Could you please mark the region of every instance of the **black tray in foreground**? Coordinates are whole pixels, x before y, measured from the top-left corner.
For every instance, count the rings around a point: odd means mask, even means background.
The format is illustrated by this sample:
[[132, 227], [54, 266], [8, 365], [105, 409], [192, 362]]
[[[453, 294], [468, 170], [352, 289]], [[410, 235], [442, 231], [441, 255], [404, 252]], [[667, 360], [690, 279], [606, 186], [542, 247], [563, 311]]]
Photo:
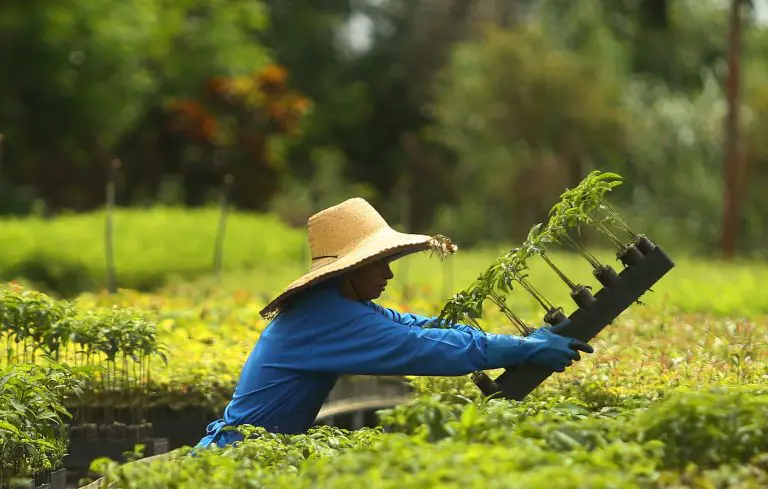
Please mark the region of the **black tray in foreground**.
[[[675, 266], [673, 262], [659, 246], [651, 244], [647, 248], [643, 246], [642, 258], [638, 252], [633, 263], [622, 270], [610, 286], [605, 286], [594, 294], [594, 302], [585, 307], [576, 309], [568, 318], [570, 322], [559, 328], [552, 328], [553, 332], [588, 342], [596, 336], [636, 301]], [[483, 373], [478, 373], [472, 378], [487, 397], [495, 393], [499, 397], [521, 401], [555, 371], [536, 364], [525, 363], [508, 368], [494, 380]]]

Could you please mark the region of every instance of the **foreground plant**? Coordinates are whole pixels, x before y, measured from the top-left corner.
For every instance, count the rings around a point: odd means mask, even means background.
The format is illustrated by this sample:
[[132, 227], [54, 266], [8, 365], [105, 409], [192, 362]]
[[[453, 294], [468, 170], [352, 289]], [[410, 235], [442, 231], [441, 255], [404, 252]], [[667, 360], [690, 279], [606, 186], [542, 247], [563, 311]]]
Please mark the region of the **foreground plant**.
[[173, 451], [167, 459], [121, 466], [109, 460], [97, 460], [92, 467], [105, 476], [105, 486], [117, 488], [162, 487], [204, 487], [223, 488], [267, 487], [282, 488], [351, 487], [365, 479], [368, 488], [424, 487], [521, 488], [647, 488], [760, 487], [768, 478], [765, 455], [768, 445], [763, 434], [768, 427], [768, 389], [758, 385], [710, 389], [699, 392], [669, 390], [666, 400], [618, 405], [611, 409], [594, 410], [578, 399], [556, 396], [527, 404], [495, 399], [472, 402], [460, 396], [440, 394], [419, 397], [408, 403], [382, 413], [382, 421], [394, 432], [366, 429], [353, 432], [320, 426], [303, 435], [275, 435], [260, 428], [240, 427], [248, 438], [235, 446], [194, 450], [186, 448]]
[[29, 477], [37, 472], [59, 468], [66, 452], [68, 443], [65, 434], [65, 423], [71, 415], [65, 407], [65, 401], [82, 395], [89, 372], [82, 368], [71, 368], [50, 358], [43, 358], [44, 365], [18, 364], [7, 366], [0, 372], [0, 454], [0, 486], [4, 487], [14, 478]]

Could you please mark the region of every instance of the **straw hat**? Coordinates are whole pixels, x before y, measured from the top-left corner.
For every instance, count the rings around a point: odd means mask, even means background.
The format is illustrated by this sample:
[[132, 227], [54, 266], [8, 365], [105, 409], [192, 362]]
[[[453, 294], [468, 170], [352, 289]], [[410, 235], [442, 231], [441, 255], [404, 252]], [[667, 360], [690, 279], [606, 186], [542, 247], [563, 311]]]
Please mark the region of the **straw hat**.
[[392, 229], [378, 212], [363, 198], [353, 198], [314, 214], [309, 218], [307, 226], [309, 248], [312, 260], [310, 270], [289, 285], [259, 313], [264, 317], [269, 319], [278, 313], [281, 303], [290, 296], [320, 282], [381, 258], [388, 257], [398, 258], [415, 252], [430, 250], [438, 254], [441, 258], [455, 252], [458, 248], [447, 237], [440, 235], [432, 236], [402, 233]]

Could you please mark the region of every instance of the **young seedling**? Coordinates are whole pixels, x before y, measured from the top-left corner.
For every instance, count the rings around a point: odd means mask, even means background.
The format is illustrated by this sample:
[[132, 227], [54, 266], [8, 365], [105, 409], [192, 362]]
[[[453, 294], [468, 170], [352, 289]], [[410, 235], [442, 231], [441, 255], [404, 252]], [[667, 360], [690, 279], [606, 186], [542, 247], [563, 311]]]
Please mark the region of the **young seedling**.
[[[588, 307], [594, 300], [591, 294], [589, 286], [575, 283], [566, 276], [552, 261], [547, 255], [546, 250], [547, 246], [551, 245], [558, 242], [557, 235], [553, 232], [553, 228], [549, 226], [543, 227], [540, 223], [532, 227], [532, 228], [522, 248], [530, 250], [530, 253], [539, 255], [565, 284], [569, 287], [571, 296], [578, 306], [582, 308]], [[556, 321], [556, 324], [564, 320], [564, 316], [556, 312], [544, 320], [552, 324], [550, 321]], [[558, 231], [563, 230], [559, 226]]]

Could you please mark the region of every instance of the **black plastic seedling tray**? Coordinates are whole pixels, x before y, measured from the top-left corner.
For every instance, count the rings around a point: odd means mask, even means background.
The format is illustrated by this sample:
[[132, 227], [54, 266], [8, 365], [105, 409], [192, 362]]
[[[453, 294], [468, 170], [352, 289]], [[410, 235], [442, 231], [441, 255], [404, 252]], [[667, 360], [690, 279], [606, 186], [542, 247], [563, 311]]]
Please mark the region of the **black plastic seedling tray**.
[[[553, 332], [588, 342], [596, 336], [622, 313], [634, 303], [657, 282], [674, 267], [674, 263], [658, 245], [653, 245], [642, 255], [633, 247], [635, 254], [632, 264], [623, 269], [610, 286], [605, 286], [594, 294], [594, 302], [583, 308], [578, 308], [569, 316], [570, 322], [559, 328], [552, 328]], [[524, 363], [507, 369], [494, 380], [484, 375], [474, 381], [487, 397], [495, 393], [499, 397], [517, 400], [522, 400], [549, 377], [554, 371], [536, 364]]]

